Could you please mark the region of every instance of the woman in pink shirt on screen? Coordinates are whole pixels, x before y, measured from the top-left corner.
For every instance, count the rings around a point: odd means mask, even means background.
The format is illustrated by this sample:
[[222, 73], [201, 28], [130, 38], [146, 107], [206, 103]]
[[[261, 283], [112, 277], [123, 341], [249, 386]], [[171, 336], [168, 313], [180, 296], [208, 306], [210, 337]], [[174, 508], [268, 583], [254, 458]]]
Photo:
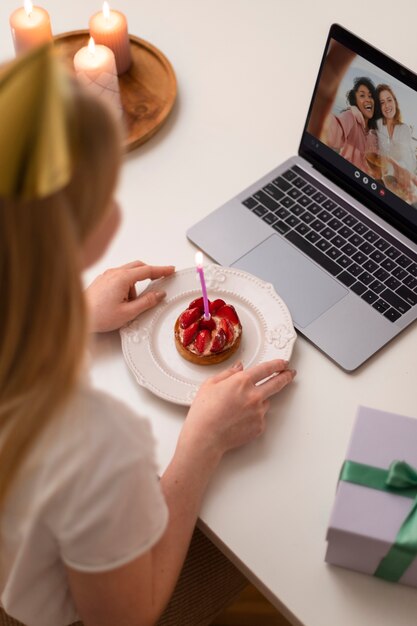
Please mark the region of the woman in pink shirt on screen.
[[365, 77], [355, 78], [353, 88], [347, 93], [347, 100], [350, 106], [338, 115], [330, 114], [325, 123], [325, 129], [324, 142], [330, 147], [339, 151], [340, 155], [365, 172], [368, 171], [364, 153], [375, 152], [377, 148], [377, 142], [376, 133], [371, 131], [376, 129], [376, 113], [377, 103], [375, 87], [370, 79]]

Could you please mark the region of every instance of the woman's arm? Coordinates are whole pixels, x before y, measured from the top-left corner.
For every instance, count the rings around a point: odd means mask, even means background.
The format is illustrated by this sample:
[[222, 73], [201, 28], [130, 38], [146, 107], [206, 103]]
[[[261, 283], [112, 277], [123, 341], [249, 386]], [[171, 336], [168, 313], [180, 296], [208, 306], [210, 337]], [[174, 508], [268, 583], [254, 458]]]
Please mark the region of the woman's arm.
[[334, 40], [331, 43], [323, 68], [313, 107], [310, 118], [309, 125], [307, 130], [316, 137], [324, 141], [323, 135], [327, 118], [331, 111], [341, 81], [356, 54], [338, 42]]
[[[269, 398], [280, 391], [294, 379], [295, 372], [287, 369], [287, 364], [282, 361], [269, 361], [243, 372], [241, 365], [229, 369], [206, 381], [200, 389], [184, 423], [173, 459], [161, 479], [161, 485], [169, 510], [169, 521], [167, 529], [157, 545], [128, 564], [108, 572], [90, 574], [67, 568], [70, 588], [80, 615], [86, 626], [149, 626], [154, 624], [164, 609], [173, 591], [184, 561], [205, 490], [223, 455], [229, 450], [240, 446], [259, 436], [265, 430], [265, 415], [269, 406]], [[256, 384], [272, 375], [264, 384]]]

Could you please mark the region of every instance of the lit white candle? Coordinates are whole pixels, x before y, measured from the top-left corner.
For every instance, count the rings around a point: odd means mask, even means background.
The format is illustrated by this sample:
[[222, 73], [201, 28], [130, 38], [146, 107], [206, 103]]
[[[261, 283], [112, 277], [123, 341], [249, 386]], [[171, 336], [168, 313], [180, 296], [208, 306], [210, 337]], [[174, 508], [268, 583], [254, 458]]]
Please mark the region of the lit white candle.
[[203, 256], [201, 252], [202, 251], [198, 251], [195, 256], [195, 261], [197, 268], [197, 272], [199, 275], [202, 291], [204, 310], [204, 319], [208, 321], [211, 317], [210, 313], [209, 308], [207, 293], [203, 268]]
[[114, 53], [116, 59], [117, 71], [119, 75], [124, 73], [130, 68], [132, 61], [127, 22], [125, 15], [120, 12], [114, 10], [110, 10], [109, 3], [105, 0], [102, 10], [91, 17], [89, 25], [91, 35], [98, 44], [102, 44], [110, 48]]
[[10, 16], [9, 20], [14, 43], [15, 50], [17, 54], [23, 53], [33, 48], [52, 40], [52, 34], [50, 18], [48, 12], [44, 9], [38, 6], [34, 6], [30, 0], [24, 0], [24, 6], [14, 11]]
[[78, 81], [87, 89], [92, 93], [106, 100], [112, 106], [115, 113], [120, 116], [122, 111], [115, 58], [112, 50], [102, 45], [96, 45], [93, 38], [91, 37], [88, 45], [80, 49], [74, 56], [74, 66]]

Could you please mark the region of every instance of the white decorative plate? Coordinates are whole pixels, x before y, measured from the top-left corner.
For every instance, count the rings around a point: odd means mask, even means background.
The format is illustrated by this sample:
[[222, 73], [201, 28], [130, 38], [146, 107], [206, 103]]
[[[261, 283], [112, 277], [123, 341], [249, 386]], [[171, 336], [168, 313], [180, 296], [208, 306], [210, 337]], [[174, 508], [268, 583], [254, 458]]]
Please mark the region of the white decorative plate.
[[142, 314], [120, 330], [123, 353], [127, 363], [139, 384], [147, 388], [159, 397], [180, 405], [190, 405], [200, 385], [206, 378], [219, 372], [241, 359], [245, 369], [262, 361], [278, 358], [289, 360], [296, 337], [290, 314], [287, 307], [271, 285], [246, 272], [233, 268], [227, 268], [216, 265], [207, 265], [204, 271], [209, 300], [221, 298], [236, 308], [243, 327], [241, 345], [230, 360], [213, 366], [199, 366], [184, 360], [176, 350], [174, 339], [174, 325], [177, 318], [193, 299], [201, 296], [201, 289], [198, 275], [195, 267], [179, 271], [169, 277], [153, 281], [146, 290], [166, 290], [166, 298], [156, 307]]

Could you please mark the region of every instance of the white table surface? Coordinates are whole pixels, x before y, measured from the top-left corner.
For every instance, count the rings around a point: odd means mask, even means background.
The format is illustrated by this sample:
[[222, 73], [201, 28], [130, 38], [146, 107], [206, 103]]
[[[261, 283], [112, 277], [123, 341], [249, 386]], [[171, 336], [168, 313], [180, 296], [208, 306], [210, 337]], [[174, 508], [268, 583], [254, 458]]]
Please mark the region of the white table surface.
[[[289, 156], [296, 153], [328, 29], [332, 22], [340, 23], [411, 68], [417, 71], [416, 4], [411, 0], [398, 0], [394, 3], [323, 0], [146, 0], [114, 0], [113, 5], [127, 14], [130, 32], [158, 46], [172, 62], [178, 81], [178, 98], [167, 124], [150, 141], [126, 157], [117, 194], [124, 209], [124, 221], [115, 242], [102, 260], [86, 275], [86, 282], [105, 268], [139, 258], [154, 264], [175, 264], [178, 270], [193, 265], [195, 251], [184, 235], [188, 227]], [[417, 621], [417, 591], [324, 564], [325, 536], [339, 470], [344, 457], [358, 403], [417, 417], [416, 379], [417, 353], [417, 326], [413, 325], [354, 374], [346, 374], [300, 336], [296, 343], [291, 364], [298, 369], [297, 381], [272, 404], [267, 432], [260, 440], [227, 456], [210, 486], [201, 514], [202, 526], [210, 536], [293, 623], [314, 626], [409, 626]], [[171, 457], [186, 410], [161, 400], [137, 385], [124, 362], [117, 332], [99, 338], [93, 351], [92, 377], [97, 386], [108, 389], [151, 420], [158, 443], [158, 460], [162, 471]], [[41, 4], [50, 12], [55, 33], [88, 27], [88, 17], [102, 5], [92, 0], [46, 0]], [[2, 61], [14, 55], [7, 16], [20, 3], [16, 0], [2, 0], [0, 11], [0, 56]]]

